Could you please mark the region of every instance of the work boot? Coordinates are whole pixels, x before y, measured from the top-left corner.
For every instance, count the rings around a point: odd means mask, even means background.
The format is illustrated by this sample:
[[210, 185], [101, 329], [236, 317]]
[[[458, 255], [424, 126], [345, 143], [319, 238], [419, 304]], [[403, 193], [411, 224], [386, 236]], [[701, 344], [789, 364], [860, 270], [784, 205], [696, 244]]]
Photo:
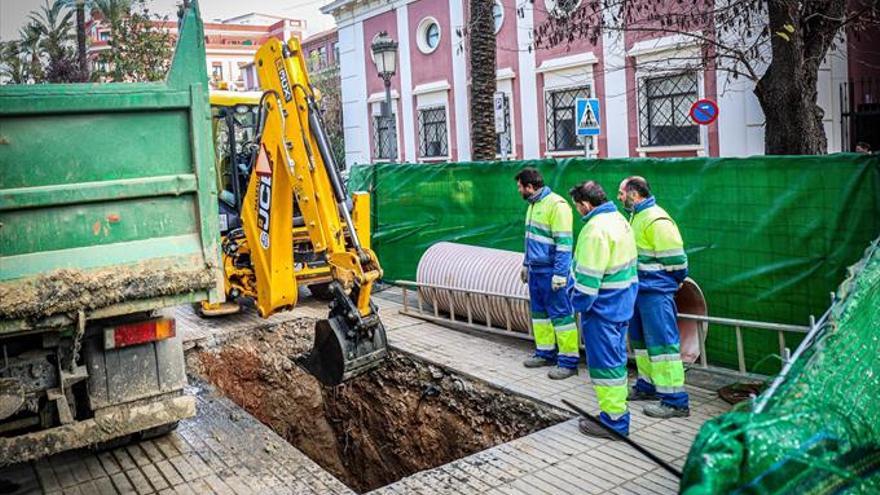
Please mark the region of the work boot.
[[616, 441], [620, 439], [601, 426], [583, 417], [579, 419], [579, 431], [585, 435], [597, 438], [608, 439]]
[[655, 401], [660, 399], [656, 394], [648, 393], [634, 387], [629, 390], [628, 401]]
[[527, 368], [537, 368], [547, 366], [554, 366], [556, 365], [555, 361], [548, 360], [544, 358], [537, 356], [531, 356], [523, 362], [523, 366]]
[[548, 377], [553, 380], [562, 380], [573, 376], [577, 376], [578, 372], [577, 368], [572, 368], [560, 367], [558, 366], [548, 372]]
[[676, 417], [689, 417], [690, 413], [689, 408], [677, 408], [661, 403], [657, 404], [650, 404], [645, 406], [643, 410], [644, 414], [650, 417], [665, 419]]

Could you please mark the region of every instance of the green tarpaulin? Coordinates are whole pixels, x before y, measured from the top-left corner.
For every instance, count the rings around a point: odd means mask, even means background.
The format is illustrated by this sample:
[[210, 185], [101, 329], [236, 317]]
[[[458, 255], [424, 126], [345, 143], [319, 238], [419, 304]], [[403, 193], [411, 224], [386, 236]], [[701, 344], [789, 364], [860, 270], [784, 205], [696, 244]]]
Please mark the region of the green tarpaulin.
[[722, 493], [747, 494], [880, 494], [880, 409], [876, 406], [880, 392], [880, 246], [877, 241], [867, 251], [864, 257], [852, 270], [852, 274], [840, 287], [826, 323], [821, 325], [818, 335], [795, 362], [776, 392], [759, 397], [755, 404], [761, 405], [766, 399], [766, 406], [758, 413], [748, 401], [736, 410], [709, 421], [703, 425], [688, 456], [680, 491], [688, 495], [706, 495]]
[[[811, 314], [822, 314], [830, 302], [829, 294], [842, 279], [846, 267], [860, 257], [865, 246], [880, 233], [880, 159], [864, 155], [840, 154], [831, 156], [667, 159], [574, 159], [479, 163], [418, 164], [384, 164], [352, 168], [350, 180], [351, 189], [373, 191], [373, 243], [384, 269], [386, 280], [414, 279], [419, 258], [428, 247], [437, 241], [451, 241], [523, 252], [523, 226], [526, 204], [517, 192], [513, 176], [524, 166], [538, 167], [550, 187], [567, 198], [570, 186], [588, 179], [599, 181], [613, 198], [621, 179], [633, 174], [647, 177], [660, 204], [672, 215], [681, 228], [690, 260], [691, 276], [702, 286], [711, 315], [806, 325]], [[766, 374], [778, 370], [780, 360], [766, 357], [779, 351], [776, 334], [757, 331], [743, 331], [749, 370]], [[710, 329], [707, 354], [712, 362], [731, 366], [736, 364], [734, 332]], [[575, 231], [583, 224], [576, 219]]]

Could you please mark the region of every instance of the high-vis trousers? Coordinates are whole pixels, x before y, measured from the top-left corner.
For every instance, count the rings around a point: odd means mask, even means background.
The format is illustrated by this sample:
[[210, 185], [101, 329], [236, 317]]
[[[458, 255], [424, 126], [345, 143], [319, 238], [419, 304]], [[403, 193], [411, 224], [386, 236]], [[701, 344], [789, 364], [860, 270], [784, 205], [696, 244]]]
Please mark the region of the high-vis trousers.
[[573, 314], [572, 306], [567, 294], [567, 288], [562, 288], [556, 291], [552, 291], [551, 284], [552, 273], [537, 273], [530, 271], [528, 277], [533, 333], [536, 346], [536, 356], [552, 361], [556, 361], [558, 366], [573, 369], [577, 367], [579, 356], [577, 329]]
[[624, 436], [629, 434], [630, 415], [627, 406], [627, 354], [626, 341], [628, 322], [611, 322], [591, 312], [581, 314], [582, 333], [586, 350], [588, 371], [595, 391], [601, 412], [599, 418], [605, 424]]
[[680, 353], [680, 339], [677, 324], [677, 310], [674, 300], [674, 294], [669, 293], [647, 292], [640, 291], [637, 297], [634, 314], [629, 326], [630, 342], [635, 354], [639, 378], [634, 388], [646, 393], [656, 393], [664, 405], [677, 408], [688, 408], [688, 396], [684, 386], [684, 371]]

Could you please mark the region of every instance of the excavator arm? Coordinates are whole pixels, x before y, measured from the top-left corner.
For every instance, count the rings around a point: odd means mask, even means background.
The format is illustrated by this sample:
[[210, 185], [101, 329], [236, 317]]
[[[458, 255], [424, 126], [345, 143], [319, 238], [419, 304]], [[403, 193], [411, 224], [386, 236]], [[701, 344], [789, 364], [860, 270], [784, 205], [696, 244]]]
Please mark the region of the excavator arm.
[[294, 269], [293, 242], [294, 200], [298, 204], [315, 253], [324, 257], [331, 269], [333, 299], [328, 319], [317, 322], [314, 347], [302, 364], [323, 383], [336, 384], [379, 365], [387, 353], [385, 332], [371, 298], [373, 283], [381, 277], [382, 271], [375, 254], [361, 242], [346, 203], [348, 195], [330, 150], [317, 102], [309, 80], [304, 57], [297, 39], [291, 39], [285, 44], [270, 38], [257, 52], [255, 62], [260, 85], [264, 92], [261, 102], [259, 145], [242, 207], [243, 230], [256, 285], [256, 306], [263, 317], [294, 306], [297, 301], [298, 286]]

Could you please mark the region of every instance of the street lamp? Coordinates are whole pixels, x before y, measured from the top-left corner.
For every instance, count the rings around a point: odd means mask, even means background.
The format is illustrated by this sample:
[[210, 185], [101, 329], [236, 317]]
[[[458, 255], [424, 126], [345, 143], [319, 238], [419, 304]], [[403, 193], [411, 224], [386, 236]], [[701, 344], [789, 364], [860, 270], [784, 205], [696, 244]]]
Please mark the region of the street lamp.
[[[386, 129], [391, 130], [394, 122], [391, 110], [392, 101], [391, 98], [391, 78], [396, 74], [397, 52], [398, 43], [391, 38], [387, 33], [383, 31], [378, 34], [371, 45], [372, 59], [376, 67], [379, 77], [383, 78], [385, 89], [385, 101], [382, 110], [382, 116], [386, 121]], [[396, 126], [395, 128], [394, 138], [396, 142]], [[391, 157], [392, 162], [395, 157]]]

